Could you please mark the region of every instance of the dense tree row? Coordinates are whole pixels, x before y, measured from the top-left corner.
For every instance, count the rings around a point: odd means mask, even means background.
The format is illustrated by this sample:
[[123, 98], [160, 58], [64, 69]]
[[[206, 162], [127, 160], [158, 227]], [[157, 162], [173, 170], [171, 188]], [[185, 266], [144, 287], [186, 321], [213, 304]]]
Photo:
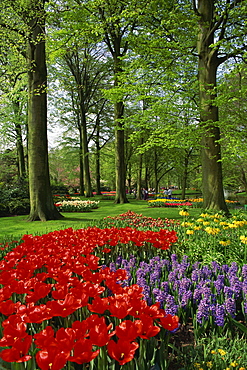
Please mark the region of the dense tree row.
[[[174, 181], [184, 190], [191, 183], [202, 188], [205, 208], [228, 211], [225, 203], [223, 186], [234, 186], [241, 181], [247, 189], [245, 145], [246, 95], [246, 41], [247, 25], [245, 19], [247, 0], [186, 0], [182, 1], [152, 0], [148, 2], [139, 0], [2, 0], [0, 6], [0, 73], [1, 135], [7, 143], [15, 141], [18, 160], [18, 175], [21, 182], [28, 173], [31, 208], [29, 220], [47, 220], [61, 217], [53, 205], [50, 183], [50, 171], [54, 181], [64, 181], [57, 165], [53, 169], [52, 158], [66, 158], [65, 153], [78, 153], [75, 165], [75, 173], [81, 193], [90, 197], [94, 188], [100, 193], [101, 180], [115, 179], [116, 196], [115, 203], [127, 202], [126, 187], [136, 186], [138, 198], [143, 186], [158, 188]], [[53, 122], [55, 131], [62, 126], [64, 132], [60, 147], [50, 154], [51, 168], [48, 163], [47, 117]], [[26, 159], [23, 140], [27, 148]]]

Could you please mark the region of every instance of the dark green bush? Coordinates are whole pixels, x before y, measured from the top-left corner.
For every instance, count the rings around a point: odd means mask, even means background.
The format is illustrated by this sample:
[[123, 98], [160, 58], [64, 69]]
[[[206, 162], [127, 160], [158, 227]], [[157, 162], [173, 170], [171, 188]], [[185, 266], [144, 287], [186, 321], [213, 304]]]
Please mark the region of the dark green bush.
[[29, 213], [30, 206], [28, 186], [27, 182], [22, 183], [17, 183], [9, 185], [10, 184], [1, 184], [0, 189], [0, 216], [6, 216], [16, 214], [20, 215], [21, 214], [25, 214]]
[[65, 194], [69, 194], [69, 190], [68, 187], [67, 187], [63, 184], [51, 184], [51, 189], [53, 194], [57, 194], [61, 195]]
[[30, 210], [30, 203], [29, 199], [25, 198], [23, 199], [17, 199], [9, 201], [8, 204], [9, 213], [17, 215], [28, 214]]

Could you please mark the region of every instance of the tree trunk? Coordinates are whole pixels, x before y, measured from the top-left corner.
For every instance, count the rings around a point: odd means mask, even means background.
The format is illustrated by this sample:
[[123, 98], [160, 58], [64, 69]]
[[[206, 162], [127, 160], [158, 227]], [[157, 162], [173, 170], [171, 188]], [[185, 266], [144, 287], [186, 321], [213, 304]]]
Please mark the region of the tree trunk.
[[28, 54], [29, 70], [28, 74], [29, 82], [28, 121], [28, 150], [29, 174], [30, 210], [29, 221], [39, 220], [44, 221], [55, 219], [59, 219], [63, 217], [58, 211], [54, 204], [50, 184], [48, 161], [47, 119], [47, 77], [45, 47], [45, 21], [44, 2], [37, 1], [33, 1], [33, 12], [37, 13], [37, 18], [31, 20], [29, 24], [30, 28], [30, 36], [28, 46]]
[[100, 128], [98, 120], [98, 116], [97, 118], [96, 125], [96, 162], [95, 166], [96, 178], [96, 193], [97, 195], [101, 195], [100, 177], [100, 137], [99, 139], [100, 133]]
[[82, 141], [82, 135], [81, 130], [79, 127], [80, 141], [79, 157], [80, 171], [80, 195], [84, 196], [85, 194], [84, 182], [83, 167], [83, 158]]
[[241, 181], [244, 187], [246, 194], [247, 192], [247, 181], [246, 177], [245, 172], [242, 166], [241, 167]]
[[182, 200], [185, 199], [186, 193], [187, 182], [188, 176], [188, 172], [189, 158], [192, 152], [192, 149], [188, 151], [186, 149], [184, 160], [184, 168], [182, 182], [182, 186], [181, 184], [182, 191], [181, 198]]
[[198, 0], [199, 25], [198, 46], [199, 61], [198, 68], [200, 107], [200, 116], [201, 126], [203, 130], [202, 141], [202, 190], [204, 201], [204, 209], [213, 209], [217, 211], [221, 210], [227, 213], [229, 212], [225, 202], [223, 189], [221, 155], [221, 150], [219, 141], [220, 137], [220, 131], [218, 125], [218, 108], [214, 102], [216, 95], [216, 75], [219, 62], [217, 56], [217, 49], [211, 47], [214, 41], [214, 33], [212, 29], [214, 8], [214, 0]]
[[145, 183], [145, 188], [148, 189], [149, 187], [149, 180], [150, 178], [149, 173], [149, 169], [147, 164], [146, 163], [145, 170], [145, 181], [144, 179]]
[[128, 188], [128, 192], [130, 195], [132, 191], [131, 186], [131, 179], [132, 181], [131, 177], [131, 173], [132, 167], [130, 162], [128, 165], [127, 174], [128, 172], [127, 179]]
[[20, 112], [19, 101], [15, 102], [17, 101], [13, 102], [13, 106], [15, 117], [15, 122], [16, 142], [17, 155], [18, 165], [18, 173], [19, 181], [21, 181], [26, 177], [25, 162], [24, 150], [23, 145], [22, 134], [22, 130], [20, 122]]
[[91, 183], [91, 179], [89, 163], [89, 154], [87, 137], [87, 133], [86, 118], [85, 111], [82, 106], [82, 102], [80, 105], [81, 111], [81, 127], [82, 147], [82, 154], [83, 168], [84, 180], [85, 196], [87, 197], [91, 197], [93, 196]]
[[[115, 203], [129, 203], [126, 195], [126, 177], [125, 154], [125, 134], [123, 125], [122, 121], [124, 109], [124, 104], [121, 100], [120, 102], [116, 101], [114, 104], [114, 111], [115, 133], [115, 160], [116, 182], [116, 192]], [[122, 72], [120, 65], [121, 62], [118, 57], [119, 53], [118, 52], [114, 59], [114, 86], [118, 86], [118, 74]], [[118, 48], [120, 51], [120, 44]]]
[[159, 183], [158, 174], [158, 165], [157, 167], [158, 162], [158, 158], [156, 149], [154, 149], [154, 174], [155, 184], [154, 182], [155, 188], [155, 192], [158, 192]]

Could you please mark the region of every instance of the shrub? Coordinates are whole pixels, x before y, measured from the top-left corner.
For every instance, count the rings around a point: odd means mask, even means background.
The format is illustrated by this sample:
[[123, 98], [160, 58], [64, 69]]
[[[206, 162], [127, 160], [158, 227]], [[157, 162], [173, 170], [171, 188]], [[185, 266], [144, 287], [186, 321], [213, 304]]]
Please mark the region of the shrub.
[[0, 211], [0, 216], [5, 216], [15, 214], [28, 214], [30, 207], [28, 185], [25, 181], [24, 183], [18, 183], [9, 185], [3, 184], [0, 188], [0, 196], [1, 200]]

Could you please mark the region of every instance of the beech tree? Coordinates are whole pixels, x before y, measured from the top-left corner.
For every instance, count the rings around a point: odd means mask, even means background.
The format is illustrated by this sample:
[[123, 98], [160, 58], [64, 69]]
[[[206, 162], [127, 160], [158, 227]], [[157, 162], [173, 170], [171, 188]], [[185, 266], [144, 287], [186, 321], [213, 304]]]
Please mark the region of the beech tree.
[[48, 160], [47, 123], [47, 77], [45, 45], [45, 18], [46, 14], [45, 9], [45, 4], [46, 0], [34, 0], [26, 1], [13, 0], [1, 3], [1, 11], [0, 26], [5, 29], [23, 36], [22, 47], [26, 42], [27, 48], [25, 52], [27, 62], [28, 76], [28, 158], [29, 180], [30, 204], [30, 211], [29, 220], [32, 221], [39, 219], [43, 221], [62, 218], [62, 215], [58, 211], [54, 205], [50, 184]]
[[21, 182], [26, 176], [26, 168], [23, 139], [23, 132], [25, 134], [27, 110], [27, 78], [26, 80], [27, 70], [25, 60], [23, 55], [15, 48], [14, 39], [16, 43], [19, 37], [11, 33], [11, 44], [9, 39], [10, 35], [6, 34], [6, 30], [2, 29], [1, 35], [0, 48], [0, 100], [2, 108], [0, 112], [0, 135], [7, 145], [15, 143], [17, 156], [18, 181]]
[[110, 97], [114, 104], [115, 140], [115, 160], [116, 182], [116, 192], [115, 203], [127, 203], [126, 190], [126, 169], [125, 146], [124, 119], [124, 101], [126, 97], [121, 82], [125, 63], [124, 59], [130, 49], [130, 39], [140, 22], [143, 12], [146, 13], [149, 8], [149, 4], [143, 0], [135, 1], [119, 1], [113, 0], [101, 1], [77, 1], [87, 10], [90, 17], [90, 21], [95, 20], [93, 32], [98, 33], [102, 41], [107, 45], [109, 53], [111, 57], [113, 69], [113, 85], [106, 96]]
[[210, 209], [221, 210], [228, 213], [228, 209], [225, 202], [223, 188], [222, 164], [220, 140], [220, 134], [219, 111], [217, 103], [217, 73], [219, 73], [219, 66], [231, 58], [243, 55], [246, 51], [246, 47], [244, 41], [244, 37], [247, 33], [246, 21], [245, 17], [247, 2], [240, 0], [225, 1], [219, 0], [201, 0], [197, 1], [193, 0], [193, 6], [198, 22], [199, 29], [197, 46], [198, 56], [198, 71], [200, 106], [200, 125], [203, 130], [202, 139], [202, 188], [205, 208]]

